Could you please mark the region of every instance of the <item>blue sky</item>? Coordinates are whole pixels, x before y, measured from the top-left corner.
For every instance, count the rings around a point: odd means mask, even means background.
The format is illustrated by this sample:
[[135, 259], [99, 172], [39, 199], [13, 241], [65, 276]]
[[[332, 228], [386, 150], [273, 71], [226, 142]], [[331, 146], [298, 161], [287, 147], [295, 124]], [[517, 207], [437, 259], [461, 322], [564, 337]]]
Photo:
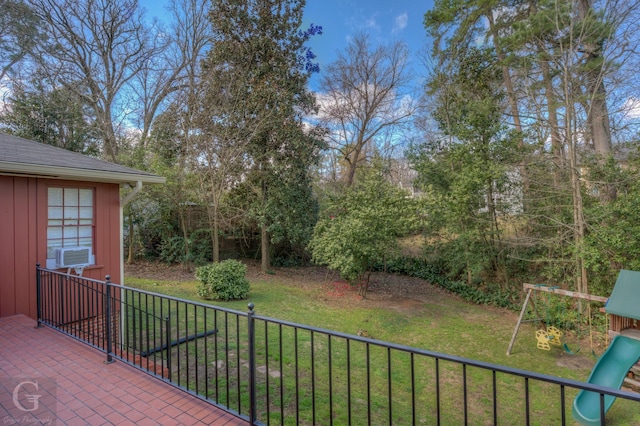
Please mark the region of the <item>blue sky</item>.
[[[307, 0], [305, 9], [304, 22], [305, 28], [312, 23], [323, 27], [323, 35], [313, 37], [309, 44], [316, 55], [322, 71], [323, 67], [334, 60], [336, 56], [336, 51], [344, 49], [353, 35], [363, 31], [369, 34], [373, 43], [387, 43], [399, 40], [404, 41], [408, 46], [411, 52], [413, 66], [419, 68], [421, 63], [418, 57], [419, 52], [425, 48], [426, 42], [426, 32], [423, 25], [424, 14], [433, 6], [433, 0]], [[141, 5], [146, 9], [149, 16], [155, 16], [162, 18], [166, 2], [161, 0], [140, 0]], [[317, 75], [312, 82], [312, 88], [317, 80]]]
[[312, 49], [318, 57], [321, 67], [333, 61], [337, 50], [344, 50], [353, 34], [364, 31], [369, 34], [373, 43], [388, 43], [398, 40], [405, 42], [410, 50], [414, 67], [419, 66], [420, 62], [417, 54], [426, 47], [426, 31], [423, 25], [424, 14], [433, 6], [432, 0], [367, 0], [307, 0], [304, 21], [305, 25], [312, 23], [323, 27], [323, 35], [315, 37], [310, 42]]

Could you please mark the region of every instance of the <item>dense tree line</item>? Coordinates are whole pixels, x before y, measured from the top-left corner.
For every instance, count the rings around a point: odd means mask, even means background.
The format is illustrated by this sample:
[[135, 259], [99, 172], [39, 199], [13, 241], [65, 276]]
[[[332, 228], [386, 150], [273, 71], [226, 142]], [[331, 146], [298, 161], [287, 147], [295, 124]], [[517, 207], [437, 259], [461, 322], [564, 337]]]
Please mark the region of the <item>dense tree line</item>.
[[[611, 236], [620, 205], [638, 196], [628, 185], [636, 179], [635, 123], [627, 118], [629, 104], [635, 102], [632, 68], [638, 59], [634, 53], [638, 40], [633, 34], [638, 14], [633, 2], [545, 1], [500, 2], [443, 0], [425, 15], [425, 25], [433, 39], [432, 57], [437, 65], [429, 80], [427, 93], [432, 103], [431, 115], [437, 124], [438, 133], [420, 147], [413, 154], [428, 199], [446, 200], [444, 204], [429, 203], [453, 221], [433, 224], [452, 241], [441, 249], [454, 251], [443, 258], [450, 272], [466, 270], [469, 277], [485, 278], [488, 272], [503, 274], [505, 282], [520, 269], [529, 277], [563, 283], [584, 292], [594, 291], [608, 293], [618, 269], [632, 267], [636, 259], [614, 248]], [[617, 234], [631, 244], [635, 236]]]
[[[349, 278], [362, 283], [374, 267], [399, 252], [393, 241], [413, 235], [423, 235], [422, 257], [443, 274], [481, 288], [487, 282], [516, 292], [523, 280], [554, 282], [580, 291], [608, 294], [619, 268], [639, 269], [640, 235], [637, 130], [639, 100], [637, 76], [639, 11], [632, 0], [436, 0], [432, 10], [425, 10], [424, 25], [430, 41], [422, 70], [427, 77], [421, 87], [415, 87], [409, 51], [403, 43], [376, 44], [365, 34], [357, 34], [329, 65], [320, 67], [308, 45], [310, 37], [321, 37], [321, 26], [302, 27], [305, 0], [171, 0], [163, 23], [149, 19], [136, 0], [3, 0], [0, 22], [0, 79], [5, 95], [0, 122], [3, 131], [151, 171], [168, 177], [167, 186], [148, 188], [126, 208], [129, 261], [138, 256], [155, 256], [171, 262], [202, 263], [226, 257], [224, 243], [248, 241], [245, 254], [261, 259], [263, 271], [275, 263], [288, 264], [312, 260], [336, 268]], [[309, 90], [309, 77], [320, 72], [319, 93]]]

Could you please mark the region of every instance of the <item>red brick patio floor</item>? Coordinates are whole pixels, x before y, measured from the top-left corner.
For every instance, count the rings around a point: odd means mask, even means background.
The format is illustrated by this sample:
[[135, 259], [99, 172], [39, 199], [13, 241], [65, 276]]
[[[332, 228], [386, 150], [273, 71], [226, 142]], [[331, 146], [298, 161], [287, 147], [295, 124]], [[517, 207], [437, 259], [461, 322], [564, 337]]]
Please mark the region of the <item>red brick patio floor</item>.
[[[101, 352], [47, 327], [35, 329], [36, 322], [24, 315], [0, 318], [0, 425], [39, 424], [76, 425], [194, 425], [199, 424], [222, 425], [247, 425], [247, 422], [189, 394], [118, 361], [110, 364], [104, 364], [106, 356]], [[37, 402], [25, 398], [27, 394], [39, 395]], [[34, 383], [42, 382], [36, 392]], [[17, 390], [16, 383], [22, 383]]]

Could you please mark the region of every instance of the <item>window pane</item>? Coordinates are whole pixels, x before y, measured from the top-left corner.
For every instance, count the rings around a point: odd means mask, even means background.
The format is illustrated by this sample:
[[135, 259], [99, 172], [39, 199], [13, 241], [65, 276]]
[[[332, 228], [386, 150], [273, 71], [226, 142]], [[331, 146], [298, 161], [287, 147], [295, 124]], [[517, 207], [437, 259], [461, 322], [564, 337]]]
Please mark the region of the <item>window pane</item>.
[[76, 227], [64, 227], [63, 234], [63, 238], [68, 239], [72, 238], [77, 239], [78, 235], [78, 228]]
[[61, 207], [49, 207], [48, 210], [48, 225], [51, 226], [61, 226], [63, 222], [62, 223], [63, 213], [63, 208]]
[[91, 220], [93, 216], [93, 208], [91, 207], [80, 207], [79, 213], [79, 217], [82, 219], [87, 219]]
[[48, 210], [48, 217], [50, 220], [53, 219], [62, 219], [63, 217], [63, 208], [61, 207], [49, 207]]
[[74, 188], [65, 188], [64, 191], [64, 205], [67, 206], [78, 206], [78, 189]]
[[63, 241], [63, 247], [67, 248], [71, 247], [75, 247], [78, 246], [78, 239], [76, 238], [64, 238]]
[[83, 189], [79, 190], [79, 205], [81, 206], [85, 206], [92, 207], [93, 205], [92, 200], [93, 190], [87, 189]]
[[77, 220], [79, 212], [77, 207], [69, 207], [65, 206], [64, 209], [64, 219], [66, 220], [73, 219]]
[[62, 206], [63, 204], [63, 192], [62, 188], [48, 188], [48, 205], [51, 206]]
[[58, 238], [60, 239], [53, 239], [49, 242], [50, 246], [55, 248], [58, 247], [62, 247], [62, 238]]
[[62, 228], [60, 227], [48, 227], [47, 230], [47, 239], [50, 240], [57, 239], [61, 239], [62, 237]]
[[90, 226], [81, 226], [79, 227], [78, 228], [78, 236], [81, 237], [92, 237], [92, 227]]
[[92, 240], [89, 236], [89, 238], [80, 238], [78, 241], [78, 246], [88, 247], [92, 247]]

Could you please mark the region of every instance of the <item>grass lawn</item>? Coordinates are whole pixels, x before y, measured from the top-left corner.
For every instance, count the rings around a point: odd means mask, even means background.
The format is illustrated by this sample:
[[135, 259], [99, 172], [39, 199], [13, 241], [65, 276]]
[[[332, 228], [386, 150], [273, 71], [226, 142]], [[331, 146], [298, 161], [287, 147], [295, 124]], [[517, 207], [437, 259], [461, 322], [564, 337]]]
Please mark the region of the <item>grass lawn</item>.
[[[380, 274], [373, 276], [369, 294], [364, 300], [357, 296], [357, 292], [345, 284], [334, 282], [332, 277], [322, 270], [309, 268], [276, 270], [274, 274], [260, 274], [252, 267], [249, 274], [251, 290], [248, 300], [236, 302], [210, 302], [215, 305], [247, 312], [247, 303], [254, 303], [256, 314], [352, 334], [365, 334], [375, 339], [577, 380], [586, 380], [595, 362], [587, 334], [580, 342], [569, 336], [571, 348], [582, 346], [577, 355], [569, 355], [560, 348], [544, 351], [536, 348], [534, 324], [525, 324], [521, 328], [511, 356], [505, 355], [517, 318], [517, 313], [501, 309], [470, 304], [457, 297], [417, 279]], [[177, 274], [162, 265], [155, 267], [128, 270], [125, 285], [191, 300], [199, 300], [196, 294], [197, 283], [191, 274]], [[607, 414], [607, 424], [640, 424], [640, 416], [637, 404], [619, 400]], [[500, 403], [506, 406], [518, 405], [523, 397], [522, 384], [516, 383], [508, 384], [513, 378], [505, 377], [500, 386]], [[470, 398], [485, 398], [486, 390], [478, 378], [474, 388], [474, 372], [470, 371]], [[534, 401], [533, 424], [549, 424], [550, 419], [536, 418]], [[449, 406], [444, 402], [443, 409], [455, 414], [459, 407]], [[567, 391], [569, 405], [575, 394]], [[594, 347], [596, 353], [600, 354], [604, 348]], [[567, 404], [569, 418], [571, 409]]]

